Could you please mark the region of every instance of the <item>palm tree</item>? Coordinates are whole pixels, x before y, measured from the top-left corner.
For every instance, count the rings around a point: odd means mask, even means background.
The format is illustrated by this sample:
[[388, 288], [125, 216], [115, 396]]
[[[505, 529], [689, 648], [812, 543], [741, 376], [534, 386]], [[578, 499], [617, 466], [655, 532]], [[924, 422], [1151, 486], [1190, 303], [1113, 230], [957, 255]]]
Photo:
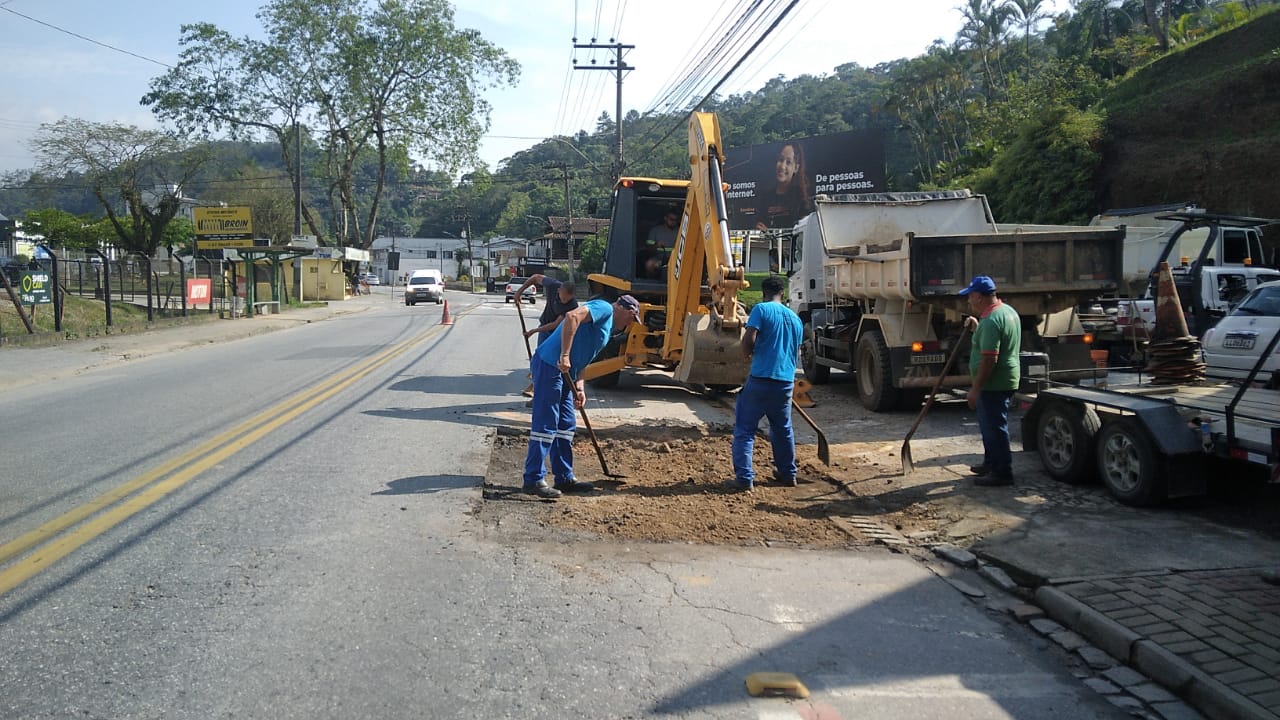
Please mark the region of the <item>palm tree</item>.
[[1050, 15], [1042, 10], [1046, 0], [1007, 0], [1005, 6], [1008, 11], [1016, 13], [1024, 30], [1024, 49], [1028, 58], [1028, 63], [1030, 58], [1029, 39], [1033, 25], [1040, 20], [1047, 18]]

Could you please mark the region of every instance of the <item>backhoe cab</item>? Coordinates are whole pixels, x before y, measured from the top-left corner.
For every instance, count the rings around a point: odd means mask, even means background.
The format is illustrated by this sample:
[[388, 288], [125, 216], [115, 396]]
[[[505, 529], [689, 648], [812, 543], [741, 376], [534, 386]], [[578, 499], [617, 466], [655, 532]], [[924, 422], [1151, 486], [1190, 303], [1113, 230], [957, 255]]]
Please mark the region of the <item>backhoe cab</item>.
[[[717, 117], [709, 113], [692, 113], [689, 125], [689, 152], [692, 178], [688, 181], [624, 177], [616, 183], [603, 273], [589, 275], [590, 295], [612, 299], [630, 293], [642, 303], [641, 321], [604, 349], [599, 360], [585, 369], [583, 377], [602, 385], [614, 385], [624, 367], [655, 367], [674, 372], [674, 378], [685, 384], [715, 389], [737, 388], [745, 381], [749, 365], [739, 349], [746, 316], [736, 296], [746, 285], [742, 267], [736, 266], [731, 252], [721, 169], [723, 162]], [[671, 212], [680, 213], [674, 229], [669, 228], [665, 215]]]

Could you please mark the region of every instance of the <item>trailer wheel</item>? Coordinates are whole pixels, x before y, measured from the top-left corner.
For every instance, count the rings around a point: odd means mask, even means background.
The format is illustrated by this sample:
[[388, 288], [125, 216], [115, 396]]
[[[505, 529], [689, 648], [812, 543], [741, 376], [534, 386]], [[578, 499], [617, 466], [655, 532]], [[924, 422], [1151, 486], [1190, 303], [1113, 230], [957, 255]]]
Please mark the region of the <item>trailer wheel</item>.
[[1124, 504], [1138, 506], [1150, 505], [1163, 501], [1167, 494], [1167, 483], [1161, 458], [1148, 434], [1139, 424], [1129, 418], [1121, 418], [1105, 424], [1098, 436], [1097, 447], [1097, 463], [1099, 474], [1110, 493]]
[[1037, 427], [1037, 445], [1042, 465], [1047, 473], [1054, 479], [1071, 484], [1082, 484], [1095, 479], [1095, 441], [1100, 425], [1099, 417], [1092, 408], [1078, 406], [1063, 402], [1055, 402], [1048, 405], [1041, 414]]
[[859, 340], [854, 354], [855, 386], [859, 400], [866, 408], [875, 412], [883, 412], [896, 408], [899, 395], [893, 385], [889, 350], [879, 330], [869, 330]]
[[803, 326], [802, 342], [800, 348], [801, 362], [805, 377], [814, 385], [829, 383], [831, 367], [817, 363], [817, 343], [816, 332], [811, 322], [805, 322]]

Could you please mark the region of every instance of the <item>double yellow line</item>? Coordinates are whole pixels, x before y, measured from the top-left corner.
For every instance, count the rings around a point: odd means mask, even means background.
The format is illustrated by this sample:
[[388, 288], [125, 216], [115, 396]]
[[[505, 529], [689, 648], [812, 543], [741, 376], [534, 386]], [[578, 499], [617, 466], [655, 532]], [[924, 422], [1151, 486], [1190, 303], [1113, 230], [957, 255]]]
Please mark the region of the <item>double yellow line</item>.
[[0, 597], [69, 554], [179, 488], [205, 471], [251, 445], [273, 431], [344, 390], [410, 349], [445, 329], [438, 325], [394, 346], [350, 369], [323, 390], [313, 395], [295, 396], [281, 402], [152, 470], [121, 485], [13, 540], [0, 546], [0, 566], [34, 549], [32, 553], [11, 566], [0, 571]]

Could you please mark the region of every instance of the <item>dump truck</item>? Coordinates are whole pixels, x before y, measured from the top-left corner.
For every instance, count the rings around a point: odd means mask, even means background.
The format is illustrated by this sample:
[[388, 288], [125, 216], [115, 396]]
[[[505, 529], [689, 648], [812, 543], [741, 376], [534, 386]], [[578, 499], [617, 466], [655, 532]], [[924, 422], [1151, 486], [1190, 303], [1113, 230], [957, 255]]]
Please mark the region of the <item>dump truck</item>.
[[[689, 180], [622, 177], [615, 183], [603, 272], [588, 275], [589, 295], [612, 300], [629, 293], [641, 303], [640, 322], [632, 324], [626, 333], [608, 343], [594, 363], [585, 368], [581, 377], [599, 386], [616, 385], [624, 368], [656, 368], [671, 372], [676, 380], [698, 390], [720, 391], [734, 389], [744, 384], [750, 366], [740, 346], [747, 315], [736, 294], [747, 286], [742, 265], [737, 264], [731, 249], [722, 174], [724, 159], [717, 116], [711, 113], [694, 112], [688, 123]], [[673, 209], [681, 216], [675, 233], [663, 232], [663, 217]]]
[[[1098, 296], [1115, 293], [1121, 281], [1124, 228], [1060, 228], [1044, 231], [1000, 232], [985, 197], [966, 190], [817, 196], [813, 213], [802, 219], [783, 242], [790, 245], [789, 305], [801, 318], [805, 329], [800, 356], [806, 378], [817, 385], [828, 382], [832, 368], [855, 374], [855, 392], [862, 405], [876, 412], [915, 406], [942, 372], [948, 354], [960, 340], [967, 300], [958, 294], [976, 274], [993, 277], [1000, 297], [1017, 309], [1023, 320], [1023, 376], [1029, 380], [1074, 382], [1098, 372], [1089, 351], [1091, 339], [1079, 322], [1075, 307]], [[940, 380], [942, 388], [971, 385], [966, 363], [957, 363], [960, 369]]]

